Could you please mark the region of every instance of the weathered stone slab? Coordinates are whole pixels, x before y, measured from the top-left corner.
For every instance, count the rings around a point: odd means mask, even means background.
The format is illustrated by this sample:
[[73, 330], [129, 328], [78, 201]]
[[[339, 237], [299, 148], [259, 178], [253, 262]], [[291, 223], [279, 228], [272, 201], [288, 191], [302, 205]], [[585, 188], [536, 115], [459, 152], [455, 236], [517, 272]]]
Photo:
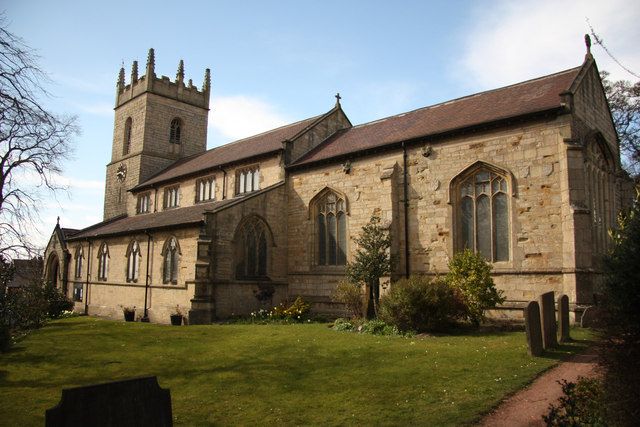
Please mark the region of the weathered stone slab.
[[543, 346], [545, 350], [557, 347], [557, 331], [555, 311], [554, 291], [542, 294], [539, 298]]
[[538, 356], [542, 355], [543, 351], [542, 335], [539, 304], [535, 301], [530, 301], [524, 309], [525, 328], [529, 353], [532, 356]]
[[58, 405], [46, 411], [45, 422], [46, 427], [61, 426], [116, 426], [120, 427], [129, 426], [172, 426], [172, 413], [170, 391], [159, 387], [156, 377], [144, 377], [134, 379], [66, 389], [62, 389], [62, 396]]
[[570, 336], [569, 323], [569, 300], [567, 295], [563, 294], [558, 297], [558, 327], [560, 336], [558, 342], [563, 343], [567, 342], [571, 340]]

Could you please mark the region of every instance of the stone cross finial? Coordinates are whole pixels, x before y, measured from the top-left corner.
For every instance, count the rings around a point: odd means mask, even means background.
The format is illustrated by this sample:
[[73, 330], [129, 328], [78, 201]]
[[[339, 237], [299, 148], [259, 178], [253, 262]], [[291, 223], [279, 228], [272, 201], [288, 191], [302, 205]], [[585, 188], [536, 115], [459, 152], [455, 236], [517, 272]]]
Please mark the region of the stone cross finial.
[[60, 218], [58, 215], [57, 220], [57, 224], [59, 227], [60, 223]]
[[182, 59], [179, 62], [178, 68], [176, 76], [176, 81], [181, 82], [184, 80], [184, 63]]
[[132, 84], [138, 81], [138, 62], [135, 60], [134, 60], [132, 65], [131, 76], [131, 82]]
[[591, 39], [589, 35], [590, 34], [585, 34], [584, 38], [586, 47], [587, 48], [587, 52], [585, 56], [585, 58], [589, 59], [592, 58], [591, 49]]
[[339, 106], [340, 104], [340, 99], [342, 98], [339, 93], [336, 93], [335, 97], [336, 99], [336, 106]]
[[208, 67], [205, 71], [205, 76], [203, 86], [203, 90], [204, 92], [208, 92], [210, 90], [211, 82], [210, 70]]
[[149, 80], [153, 77], [155, 77], [155, 58], [154, 49], [150, 48], [148, 53], [147, 64], [146, 69], [147, 67], [147, 79]]

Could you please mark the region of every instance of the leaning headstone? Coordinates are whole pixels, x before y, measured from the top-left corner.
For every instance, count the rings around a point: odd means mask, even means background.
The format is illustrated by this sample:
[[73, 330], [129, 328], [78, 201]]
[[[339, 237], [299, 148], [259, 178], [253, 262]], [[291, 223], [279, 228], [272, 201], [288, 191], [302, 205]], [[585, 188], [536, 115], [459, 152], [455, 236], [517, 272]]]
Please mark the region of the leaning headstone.
[[525, 328], [529, 353], [532, 356], [538, 356], [542, 355], [543, 351], [541, 325], [539, 304], [535, 301], [530, 301], [525, 308], [524, 311]]
[[62, 397], [58, 405], [46, 411], [45, 426], [119, 426], [172, 426], [172, 413], [170, 391], [159, 387], [156, 377], [145, 377], [102, 384], [71, 388], [62, 390]]
[[559, 339], [560, 343], [565, 343], [570, 341], [569, 322], [569, 300], [567, 295], [561, 294], [558, 299], [558, 327], [560, 336]]
[[543, 343], [543, 349], [547, 350], [548, 349], [557, 347], [557, 332], [555, 312], [554, 292], [553, 291], [542, 294], [539, 298], [541, 318], [541, 323]]

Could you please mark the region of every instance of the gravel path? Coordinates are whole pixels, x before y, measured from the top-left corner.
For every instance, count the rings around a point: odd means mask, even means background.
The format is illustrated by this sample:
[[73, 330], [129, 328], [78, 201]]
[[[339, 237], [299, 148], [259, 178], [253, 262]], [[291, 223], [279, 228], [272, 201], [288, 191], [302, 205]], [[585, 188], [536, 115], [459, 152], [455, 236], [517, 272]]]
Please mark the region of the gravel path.
[[480, 421], [478, 425], [483, 426], [545, 426], [542, 415], [546, 415], [550, 404], [555, 403], [563, 393], [558, 381], [564, 379], [574, 383], [579, 376], [592, 377], [596, 375], [597, 362], [596, 349], [592, 347], [584, 353], [577, 355], [553, 368], [535, 380], [531, 385], [503, 401], [495, 410]]

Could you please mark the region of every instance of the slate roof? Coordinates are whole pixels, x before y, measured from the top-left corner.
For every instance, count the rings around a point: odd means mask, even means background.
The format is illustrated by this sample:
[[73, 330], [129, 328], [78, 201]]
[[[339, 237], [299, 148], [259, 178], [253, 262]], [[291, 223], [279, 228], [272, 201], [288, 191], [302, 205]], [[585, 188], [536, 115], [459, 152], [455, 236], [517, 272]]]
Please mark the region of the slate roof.
[[111, 236], [169, 228], [198, 226], [203, 220], [204, 213], [208, 211], [213, 212], [258, 195], [284, 184], [283, 180], [264, 189], [223, 200], [197, 204], [192, 206], [170, 209], [152, 213], [129, 216], [122, 215], [91, 226], [79, 231], [68, 239], [69, 241], [80, 240], [87, 238], [93, 238], [101, 236]]
[[372, 149], [417, 138], [438, 135], [475, 126], [546, 111], [561, 108], [562, 99], [561, 94], [569, 89], [582, 67], [577, 67], [557, 73], [501, 88], [472, 95], [356, 126], [338, 132], [296, 162], [294, 166], [308, 164], [365, 150]]
[[323, 114], [284, 126], [256, 135], [221, 146], [213, 148], [203, 153], [180, 160], [171, 165], [146, 181], [133, 188], [133, 190], [139, 190], [150, 187], [155, 184], [172, 180], [201, 172], [241, 160], [274, 152], [282, 149], [282, 142], [288, 139], [292, 139], [326, 114]]

